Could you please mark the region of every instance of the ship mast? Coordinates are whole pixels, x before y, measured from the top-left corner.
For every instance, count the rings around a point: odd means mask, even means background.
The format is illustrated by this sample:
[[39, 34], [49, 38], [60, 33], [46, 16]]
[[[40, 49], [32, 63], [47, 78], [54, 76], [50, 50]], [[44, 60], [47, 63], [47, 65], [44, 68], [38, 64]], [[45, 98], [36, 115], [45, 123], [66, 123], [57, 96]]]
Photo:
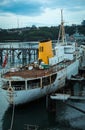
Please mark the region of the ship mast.
[[66, 43], [65, 40], [66, 42], [65, 33], [64, 25], [63, 16], [63, 10], [61, 8], [61, 23], [59, 33], [58, 40], [58, 44], [61, 37], [61, 41], [63, 45], [64, 44]]

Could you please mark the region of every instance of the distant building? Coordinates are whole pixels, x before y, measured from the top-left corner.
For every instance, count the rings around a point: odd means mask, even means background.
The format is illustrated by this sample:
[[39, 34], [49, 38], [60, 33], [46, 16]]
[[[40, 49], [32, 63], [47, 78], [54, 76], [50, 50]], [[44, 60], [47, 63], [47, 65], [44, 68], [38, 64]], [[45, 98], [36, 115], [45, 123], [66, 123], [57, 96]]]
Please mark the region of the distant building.
[[85, 20], [83, 20], [81, 24], [85, 26]]
[[76, 25], [77, 24], [72, 24], [72, 27], [75, 27]]
[[79, 33], [77, 29], [76, 30], [76, 31], [73, 35], [73, 36], [75, 40], [79, 40], [84, 41], [85, 40], [85, 36], [84, 35]]

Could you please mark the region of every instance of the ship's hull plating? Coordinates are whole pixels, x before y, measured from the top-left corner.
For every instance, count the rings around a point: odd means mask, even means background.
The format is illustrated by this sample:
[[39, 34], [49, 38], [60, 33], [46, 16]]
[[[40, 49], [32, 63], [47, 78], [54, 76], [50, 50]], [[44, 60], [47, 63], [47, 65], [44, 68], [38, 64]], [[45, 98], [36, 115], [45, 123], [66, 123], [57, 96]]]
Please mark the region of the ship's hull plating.
[[76, 75], [78, 73], [79, 61], [80, 60], [76, 60], [76, 61], [72, 63], [63, 69], [57, 72], [57, 76], [55, 82], [47, 86], [42, 87], [44, 88], [39, 87], [34, 89], [22, 90], [14, 91], [10, 93], [9, 91], [3, 90], [4, 93], [6, 97], [10, 104], [14, 104], [13, 103], [17, 105], [20, 104], [27, 103], [25, 102], [30, 102], [46, 95], [50, 93], [53, 93], [54, 92], [61, 87], [65, 86], [65, 82], [66, 78], [70, 78], [72, 74], [73, 75]]

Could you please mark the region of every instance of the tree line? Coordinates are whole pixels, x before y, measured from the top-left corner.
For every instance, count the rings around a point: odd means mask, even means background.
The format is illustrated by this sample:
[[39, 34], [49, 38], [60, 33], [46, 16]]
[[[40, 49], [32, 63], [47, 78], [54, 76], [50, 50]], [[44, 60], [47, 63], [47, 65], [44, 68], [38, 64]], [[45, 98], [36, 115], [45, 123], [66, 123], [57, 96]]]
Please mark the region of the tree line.
[[[23, 42], [26, 41], [24, 42], [29, 41], [39, 41], [47, 39], [56, 40], [58, 39], [59, 30], [60, 26], [44, 27], [39, 27], [34, 26], [30, 27], [23, 28], [9, 29], [1, 29], [0, 32], [0, 42], [15, 41], [19, 41]], [[65, 33], [71, 35], [73, 35], [76, 31], [76, 27], [77, 29], [80, 34], [84, 34], [85, 36], [85, 26], [83, 25], [79, 25], [75, 26], [65, 26]]]

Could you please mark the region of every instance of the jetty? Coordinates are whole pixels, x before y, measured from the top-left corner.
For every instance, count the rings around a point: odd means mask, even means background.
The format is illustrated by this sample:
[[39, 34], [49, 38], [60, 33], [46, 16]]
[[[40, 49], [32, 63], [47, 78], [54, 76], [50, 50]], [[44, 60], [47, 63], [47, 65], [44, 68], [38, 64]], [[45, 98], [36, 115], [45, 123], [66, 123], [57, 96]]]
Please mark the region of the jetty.
[[12, 47], [13, 48], [0, 48], [0, 64], [2, 64], [5, 56], [7, 55], [9, 58], [9, 62], [13, 64], [15, 63], [13, 62], [17, 61], [15, 60], [20, 58], [22, 62], [22, 64], [29, 63], [31, 62], [31, 60], [35, 61], [37, 59], [38, 55], [38, 48], [22, 48], [24, 47], [20, 48], [16, 48]]

